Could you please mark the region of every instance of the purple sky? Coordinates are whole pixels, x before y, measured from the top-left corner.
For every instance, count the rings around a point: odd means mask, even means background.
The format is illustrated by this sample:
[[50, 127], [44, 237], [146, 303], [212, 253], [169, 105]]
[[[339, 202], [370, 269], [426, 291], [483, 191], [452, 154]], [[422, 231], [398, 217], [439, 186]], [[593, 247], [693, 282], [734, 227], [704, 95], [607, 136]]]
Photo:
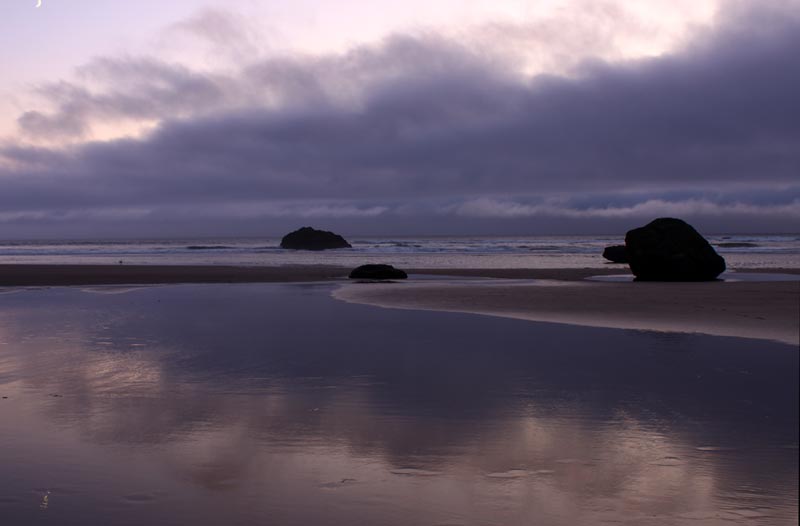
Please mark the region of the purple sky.
[[800, 211], [800, 1], [634, 2], [619, 1], [481, 2], [375, 2], [243, 2], [235, 11], [195, 1], [119, 3], [92, 1], [43, 0], [42, 8], [14, 0], [0, 6], [0, 58], [5, 70], [0, 84], [0, 237], [204, 235], [275, 235], [306, 224], [357, 234], [617, 233], [664, 215], [682, 217], [707, 232], [799, 231]]

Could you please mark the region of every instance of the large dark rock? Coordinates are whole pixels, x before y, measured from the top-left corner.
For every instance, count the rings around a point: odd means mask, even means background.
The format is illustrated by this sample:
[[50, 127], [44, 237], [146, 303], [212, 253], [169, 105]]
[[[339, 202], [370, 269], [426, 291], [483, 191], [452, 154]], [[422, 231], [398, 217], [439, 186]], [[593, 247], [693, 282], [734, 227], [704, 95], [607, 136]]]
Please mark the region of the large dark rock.
[[332, 232], [319, 230], [309, 227], [303, 227], [283, 237], [280, 246], [287, 249], [312, 250], [320, 250], [342, 248], [351, 248], [351, 246], [343, 237]]
[[405, 279], [408, 277], [406, 272], [390, 265], [382, 264], [368, 264], [357, 267], [350, 273], [349, 278], [354, 279], [388, 280], [395, 279]]
[[608, 260], [615, 263], [628, 263], [627, 249], [625, 245], [616, 245], [612, 246], [609, 246], [605, 248], [602, 254], [603, 257]]
[[625, 239], [630, 268], [638, 280], [659, 281], [703, 281], [716, 279], [726, 268], [724, 259], [716, 253], [709, 243], [692, 227], [682, 220], [673, 218], [659, 218], [642, 227], [627, 232]]

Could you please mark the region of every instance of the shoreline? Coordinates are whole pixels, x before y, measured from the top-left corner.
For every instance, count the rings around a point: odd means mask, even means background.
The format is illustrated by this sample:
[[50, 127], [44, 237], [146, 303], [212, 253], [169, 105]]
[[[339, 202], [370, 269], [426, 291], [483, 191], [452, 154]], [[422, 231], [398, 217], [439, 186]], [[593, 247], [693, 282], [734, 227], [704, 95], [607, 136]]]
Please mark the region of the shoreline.
[[99, 265], [77, 264], [0, 264], [0, 287], [39, 286], [125, 285], [209, 283], [250, 283], [322, 281], [346, 278], [349, 270], [342, 267], [310, 265], [298, 265], [275, 267], [262, 267], [207, 265]]
[[[0, 287], [17, 287], [245, 283], [338, 282], [342, 284], [332, 294], [338, 300], [387, 308], [457, 312], [506, 317], [533, 321], [613, 328], [692, 333], [763, 339], [798, 345], [800, 334], [800, 281], [730, 281], [708, 282], [611, 282], [587, 281], [587, 277], [627, 274], [627, 267], [539, 269], [406, 269], [412, 277], [408, 282], [365, 284], [348, 280], [349, 268], [333, 266], [297, 265], [274, 267], [157, 265], [99, 265], [18, 264], [0, 266]], [[736, 269], [737, 273], [786, 273], [800, 276], [800, 269]], [[496, 278], [467, 282], [446, 277]], [[442, 278], [414, 280], [413, 275], [438, 276]]]
[[455, 312], [504, 317], [532, 321], [610, 328], [682, 333], [693, 333], [770, 340], [797, 346], [800, 336], [800, 281], [731, 282], [608, 282], [543, 280], [537, 283], [508, 283], [496, 282], [467, 284], [442, 281], [393, 284], [364, 284], [351, 283], [338, 288], [332, 295], [341, 301], [387, 308]]
[[[39, 286], [126, 285], [196, 283], [250, 283], [326, 281], [347, 279], [351, 267], [327, 265], [243, 266], [217, 265], [138, 265], [78, 264], [0, 264], [0, 287]], [[606, 268], [489, 268], [483, 269], [461, 268], [404, 268], [411, 275], [487, 278], [518, 280], [543, 280], [582, 281], [591, 276], [630, 274], [626, 265], [610, 265]], [[759, 269], [735, 269], [740, 273], [754, 272], [763, 273], [787, 273], [800, 275], [800, 269], [788, 268]]]

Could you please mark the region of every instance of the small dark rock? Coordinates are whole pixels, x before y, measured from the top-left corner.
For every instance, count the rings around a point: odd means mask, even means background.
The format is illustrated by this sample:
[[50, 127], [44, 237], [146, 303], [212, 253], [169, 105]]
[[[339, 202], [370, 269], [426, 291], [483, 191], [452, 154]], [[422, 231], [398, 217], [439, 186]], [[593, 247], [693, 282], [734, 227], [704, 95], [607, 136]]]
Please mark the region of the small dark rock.
[[281, 248], [303, 250], [319, 250], [343, 248], [351, 248], [351, 245], [341, 236], [332, 232], [319, 230], [309, 227], [305, 227], [290, 233], [283, 237], [280, 246]]
[[726, 268], [724, 259], [716, 253], [711, 245], [692, 227], [682, 220], [673, 218], [659, 218], [642, 227], [634, 229], [628, 232], [625, 239], [630, 268], [637, 280], [652, 281], [706, 281], [716, 279]]
[[357, 267], [350, 273], [349, 278], [354, 279], [386, 280], [399, 279], [405, 279], [408, 277], [406, 272], [390, 265], [382, 264], [368, 264]]
[[625, 245], [616, 245], [612, 246], [609, 246], [604, 249], [602, 256], [606, 259], [612, 262], [617, 263], [628, 263], [627, 249]]

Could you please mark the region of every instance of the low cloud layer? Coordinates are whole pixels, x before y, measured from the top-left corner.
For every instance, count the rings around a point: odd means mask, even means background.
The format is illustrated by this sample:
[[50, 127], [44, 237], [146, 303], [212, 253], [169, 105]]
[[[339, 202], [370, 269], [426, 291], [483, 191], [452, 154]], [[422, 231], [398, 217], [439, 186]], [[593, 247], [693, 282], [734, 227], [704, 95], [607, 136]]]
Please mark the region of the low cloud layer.
[[[727, 3], [711, 29], [699, 33], [671, 55], [621, 62], [586, 61], [563, 75], [528, 76], [512, 56], [435, 34], [395, 35], [378, 44], [357, 47], [344, 54], [325, 56], [273, 56], [225, 71], [209, 72], [146, 57], [99, 57], [80, 70], [76, 80], [45, 85], [40, 90], [55, 106], [23, 113], [17, 120], [24, 140], [8, 140], [0, 148], [0, 233], [5, 235], [81, 217], [81, 230], [91, 229], [93, 213], [100, 210], [125, 232], [171, 222], [199, 235], [209, 226], [235, 234], [247, 220], [252, 231], [263, 217], [283, 219], [261, 227], [269, 234], [295, 219], [344, 220], [358, 232], [360, 220], [371, 224], [361, 230], [410, 229], [422, 233], [432, 221], [455, 232], [474, 228], [474, 219], [491, 218], [519, 225], [537, 217], [567, 217], [571, 229], [580, 229], [580, 221], [642, 220], [661, 215], [683, 216], [719, 225], [728, 217], [728, 231], [753, 228], [788, 231], [800, 208], [800, 98], [800, 6], [799, 2]], [[232, 39], [234, 18], [203, 17], [183, 26], [223, 40]], [[131, 127], [138, 134], [126, 139], [92, 140], [103, 126]]]
[[611, 206], [587, 208], [576, 208], [552, 203], [532, 205], [511, 201], [503, 201], [487, 198], [480, 198], [457, 205], [454, 209], [455, 213], [463, 216], [496, 218], [561, 217], [576, 219], [638, 218], [674, 215], [689, 217], [704, 217], [740, 216], [789, 218], [800, 221], [800, 199], [787, 204], [760, 205], [740, 202], [725, 204], [716, 203], [705, 199], [690, 199], [682, 201], [669, 201], [661, 199], [651, 199], [628, 206]]

